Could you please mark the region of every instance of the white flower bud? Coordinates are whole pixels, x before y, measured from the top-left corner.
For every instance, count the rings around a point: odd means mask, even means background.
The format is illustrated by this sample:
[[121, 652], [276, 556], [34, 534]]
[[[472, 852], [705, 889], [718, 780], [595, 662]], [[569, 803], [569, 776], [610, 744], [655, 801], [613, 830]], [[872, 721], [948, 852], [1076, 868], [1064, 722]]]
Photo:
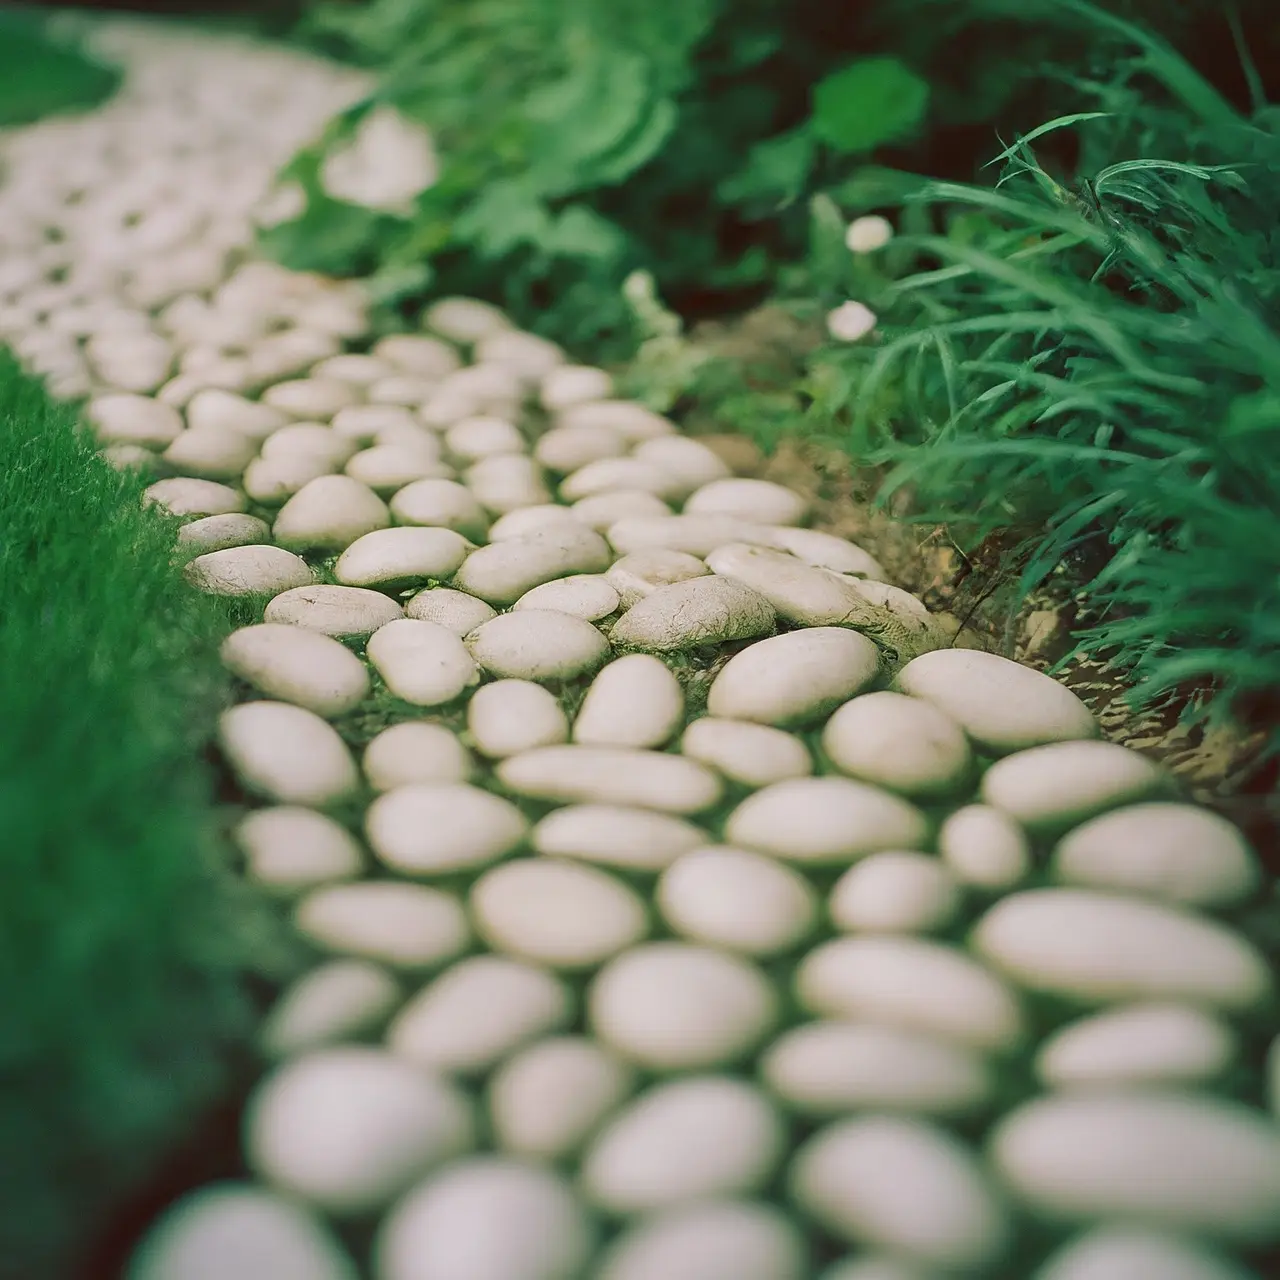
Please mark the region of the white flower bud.
[[855, 219], [847, 228], [845, 242], [850, 252], [856, 254], [868, 254], [885, 246], [893, 237], [893, 228], [887, 219], [878, 215], [870, 215]]
[[864, 304], [854, 301], [848, 301], [831, 311], [827, 317], [827, 328], [832, 338], [842, 342], [854, 342], [864, 337], [873, 330], [877, 322], [877, 316]]

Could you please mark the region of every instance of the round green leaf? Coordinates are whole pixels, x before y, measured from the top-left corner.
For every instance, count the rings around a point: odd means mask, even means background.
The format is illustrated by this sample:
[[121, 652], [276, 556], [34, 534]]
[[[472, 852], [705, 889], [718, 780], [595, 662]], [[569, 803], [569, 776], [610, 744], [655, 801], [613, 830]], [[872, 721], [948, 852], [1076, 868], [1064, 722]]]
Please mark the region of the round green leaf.
[[879, 146], [908, 138], [917, 131], [926, 113], [929, 97], [929, 85], [896, 58], [875, 57], [858, 61], [827, 77], [816, 86], [813, 97], [814, 112], [812, 125], [815, 133], [830, 146], [842, 152], [869, 152]]

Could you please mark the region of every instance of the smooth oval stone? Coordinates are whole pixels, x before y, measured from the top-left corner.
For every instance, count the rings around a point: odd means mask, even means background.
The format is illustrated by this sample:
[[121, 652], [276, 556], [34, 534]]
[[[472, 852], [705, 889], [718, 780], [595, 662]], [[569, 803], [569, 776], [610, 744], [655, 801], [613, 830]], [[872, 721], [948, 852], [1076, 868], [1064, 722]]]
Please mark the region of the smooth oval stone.
[[569, 508], [576, 519], [599, 532], [604, 533], [620, 520], [635, 518], [651, 518], [657, 516], [670, 516], [672, 512], [670, 506], [655, 494], [641, 490], [615, 490], [607, 493], [599, 494], [578, 500]]
[[403, 997], [395, 980], [384, 968], [364, 960], [335, 960], [313, 969], [287, 988], [272, 1008], [259, 1034], [259, 1043], [268, 1055], [275, 1058], [292, 1057], [339, 1041], [359, 1038], [377, 1029], [389, 1017]]
[[1170, 907], [1121, 896], [1081, 890], [1046, 889], [1020, 892], [996, 904], [978, 922], [970, 942], [988, 961], [1028, 989], [1085, 1001], [1140, 1000], [1188, 1001], [1231, 1010], [1247, 1010], [1267, 998], [1273, 986], [1265, 958], [1242, 936], [1217, 923]]
[[980, 1271], [997, 1263], [1008, 1246], [1010, 1231], [1007, 1211], [987, 1180], [975, 1156], [955, 1138], [931, 1125], [904, 1118], [874, 1116], [835, 1122], [806, 1141], [795, 1156], [790, 1175], [792, 1197], [812, 1217], [833, 1234], [846, 1241], [884, 1248], [910, 1260], [948, 1270]]
[[420, 592], [407, 601], [404, 607], [405, 616], [420, 620], [433, 622], [445, 627], [460, 637], [466, 636], [484, 623], [496, 617], [497, 613], [491, 606], [463, 592], [443, 587], [435, 587]]
[[462, 477], [482, 506], [495, 515], [501, 515], [522, 507], [548, 503], [552, 496], [545, 483], [541, 469], [533, 459], [522, 455], [507, 454], [485, 458], [472, 465]]
[[567, 1026], [573, 1015], [573, 996], [561, 981], [540, 968], [505, 957], [481, 954], [459, 962], [419, 993], [402, 1010], [389, 1029], [387, 1041], [392, 1050], [424, 1068], [451, 1073], [468, 1074], [486, 1071], [526, 1042]]
[[604, 667], [594, 678], [574, 721], [573, 740], [586, 745], [655, 748], [664, 745], [675, 733], [684, 717], [684, 694], [678, 680], [659, 659], [645, 654], [633, 654], [618, 659]]
[[444, 726], [426, 721], [406, 721], [392, 725], [375, 736], [366, 746], [362, 759], [362, 767], [370, 787], [378, 793], [413, 784], [463, 783], [469, 780], [474, 769], [471, 754], [455, 734]]
[[512, 850], [525, 836], [529, 825], [517, 807], [500, 797], [464, 783], [403, 785], [381, 795], [370, 805], [365, 818], [366, 836], [373, 851], [387, 866], [408, 875], [438, 875], [484, 866]]
[[356, 765], [345, 743], [328, 723], [309, 710], [278, 701], [247, 702], [223, 712], [219, 719], [219, 738], [222, 749], [238, 778], [250, 790], [280, 803], [322, 806], [348, 798], [359, 789], [360, 780]]
[[598, 1280], [759, 1280], [801, 1280], [808, 1275], [808, 1246], [796, 1226], [779, 1210], [763, 1204], [729, 1200], [696, 1203], [649, 1217], [618, 1235], [596, 1264]]
[[1197, 1085], [1222, 1074], [1235, 1058], [1237, 1044], [1234, 1032], [1221, 1021], [1190, 1005], [1149, 1003], [1128, 1005], [1068, 1024], [1043, 1043], [1036, 1057], [1036, 1074], [1048, 1087], [1063, 1089], [1127, 1087], [1137, 1085], [1170, 1086]]
[[753, 543], [769, 546], [772, 534], [763, 526], [725, 515], [684, 515], [623, 516], [607, 527], [606, 536], [613, 547], [623, 555], [653, 548], [662, 548], [685, 553], [704, 560], [720, 547], [737, 543]]
[[431, 378], [442, 378], [460, 367], [460, 357], [452, 347], [438, 339], [408, 334], [392, 334], [381, 339], [371, 348], [373, 356], [409, 373]]
[[539, 390], [539, 401], [549, 413], [577, 404], [609, 398], [613, 389], [613, 379], [605, 370], [590, 366], [560, 364], [548, 370], [543, 376]]
[[769, 1181], [784, 1152], [785, 1134], [783, 1121], [774, 1105], [754, 1086], [728, 1077], [704, 1076], [657, 1085], [642, 1094], [610, 1122], [588, 1147], [582, 1162], [581, 1183], [585, 1196], [613, 1216], [654, 1212], [694, 1200], [757, 1192]]
[[674, 423], [639, 403], [625, 400], [598, 400], [571, 406], [556, 415], [557, 426], [583, 426], [616, 431], [633, 444], [658, 436], [677, 433]]
[[363, 881], [316, 888], [297, 904], [293, 923], [301, 934], [320, 947], [404, 968], [428, 968], [437, 966], [465, 951], [471, 936], [464, 911], [456, 898], [432, 889], [396, 881]]
[[646, 943], [611, 960], [598, 974], [588, 991], [589, 1022], [598, 1038], [630, 1060], [652, 1071], [698, 1070], [736, 1062], [754, 1049], [779, 1019], [779, 997], [765, 974], [747, 960], [705, 947], [669, 942]]
[[954, 720], [928, 702], [887, 691], [865, 693], [845, 703], [829, 718], [822, 735], [822, 748], [835, 767], [853, 777], [917, 799], [944, 796], [958, 789], [971, 777], [974, 756], [964, 732]]
[[453, 574], [466, 556], [468, 544], [460, 535], [449, 529], [418, 527], [398, 527], [375, 530], [355, 540], [340, 555], [334, 567], [334, 577], [343, 585], [398, 590], [433, 579], [445, 579]]
[[1184, 905], [1212, 908], [1230, 906], [1253, 896], [1261, 879], [1259, 862], [1236, 826], [1209, 810], [1182, 804], [1156, 802], [1129, 806], [1092, 819], [1063, 836], [1054, 849], [1051, 866], [1057, 878], [1069, 884], [1141, 894]]
[[478, 362], [490, 362], [510, 368], [523, 380], [538, 382], [555, 367], [565, 362], [564, 352], [555, 343], [533, 334], [512, 328], [490, 331], [477, 340], [473, 355]]
[[315, 479], [333, 472], [336, 466], [327, 458], [309, 454], [255, 458], [246, 468], [242, 480], [245, 493], [257, 503], [273, 506], [282, 503]]
[[530, 681], [507, 679], [484, 685], [474, 693], [468, 704], [468, 729], [477, 751], [490, 759], [500, 759], [540, 747], [567, 742], [569, 734], [568, 720], [558, 700], [546, 689]]
[[262, 403], [295, 418], [311, 420], [327, 420], [341, 410], [357, 403], [359, 394], [349, 385], [338, 381], [306, 378], [286, 381], [267, 388], [262, 395]]
[[726, 841], [805, 864], [843, 863], [875, 851], [920, 848], [927, 842], [930, 826], [924, 814], [906, 801], [871, 786], [839, 777], [789, 779], [762, 789], [741, 802], [725, 822]]
[[561, 1036], [537, 1042], [509, 1059], [492, 1077], [487, 1092], [489, 1113], [499, 1148], [536, 1159], [555, 1160], [576, 1152], [605, 1118], [616, 1109], [634, 1088], [634, 1071], [588, 1038]]
[[852, 866], [835, 882], [827, 905], [833, 923], [838, 929], [856, 933], [927, 933], [946, 927], [961, 909], [961, 894], [955, 877], [945, 865], [931, 855], [907, 851], [883, 851], [869, 856]]
[[213, 427], [201, 428], [189, 428], [176, 438], [162, 456], [169, 466], [183, 475], [201, 477], [212, 480], [230, 480], [239, 476], [258, 451], [257, 442], [234, 431]]
[[609, 655], [609, 643], [595, 627], [579, 618], [546, 610], [526, 609], [497, 616], [477, 627], [466, 636], [466, 644], [476, 662], [494, 676], [535, 681], [557, 681], [571, 679], [599, 667]]
[[388, 375], [391, 370], [387, 363], [371, 355], [344, 353], [323, 359], [311, 368], [311, 376], [326, 380], [330, 379], [360, 387], [365, 387]]
[[472, 887], [468, 904], [478, 932], [493, 949], [554, 968], [578, 969], [594, 966], [641, 940], [648, 932], [647, 910], [637, 894], [612, 876], [593, 867], [538, 857], [507, 862], [486, 872]]
[[185, 416], [189, 428], [216, 428], [235, 431], [254, 440], [263, 440], [285, 427], [289, 420], [288, 416], [267, 404], [251, 401], [237, 394], [221, 388], [207, 388], [195, 392], [186, 405]]
[[815, 568], [796, 558], [763, 545], [736, 543], [722, 546], [708, 555], [705, 560], [715, 573], [747, 585], [769, 601], [779, 617], [795, 625], [806, 627], [830, 626], [847, 623], [855, 626], [869, 614], [868, 599], [854, 582], [824, 569]]
[[490, 1156], [459, 1163], [408, 1194], [381, 1223], [374, 1245], [376, 1280], [578, 1280], [595, 1248], [597, 1230], [567, 1184], [557, 1175], [538, 1166]]
[[235, 597], [274, 594], [314, 583], [314, 572], [302, 558], [281, 548], [265, 545], [243, 545], [210, 552], [190, 561], [185, 570], [187, 577], [196, 588], [213, 595]]
[[495, 306], [480, 300], [464, 297], [450, 297], [437, 300], [426, 308], [421, 317], [422, 326], [450, 341], [462, 345], [472, 344], [492, 333], [511, 328], [512, 323], [505, 313]]
[[172, 443], [184, 429], [182, 417], [170, 406], [147, 396], [125, 393], [117, 393], [96, 397], [87, 404], [85, 414], [99, 440], [109, 443], [131, 443], [155, 449], [163, 449]]
[[752, 788], [759, 788], [791, 778], [807, 776], [813, 772], [813, 762], [803, 741], [779, 729], [746, 721], [704, 717], [690, 724], [681, 738], [680, 747], [682, 754], [712, 767], [731, 780]]
[[618, 432], [586, 426], [559, 426], [547, 431], [537, 442], [534, 449], [534, 458], [550, 471], [563, 475], [567, 475], [601, 459], [620, 457], [628, 451], [628, 441]]
[[233, 673], [273, 699], [301, 706], [325, 718], [336, 718], [353, 710], [368, 694], [371, 686], [367, 670], [356, 656], [334, 639], [302, 628], [269, 623], [241, 628], [227, 637], [220, 649], [223, 664]]
[[362, 868], [364, 860], [359, 844], [344, 827], [326, 815], [304, 807], [282, 805], [256, 809], [245, 816], [235, 827], [235, 840], [247, 858], [247, 873], [258, 885], [285, 892], [295, 892], [326, 882], [353, 878]]
[[801, 524], [809, 511], [809, 502], [795, 491], [770, 481], [742, 478], [721, 478], [703, 485], [693, 493], [685, 504], [685, 512], [690, 515], [710, 515], [727, 516], [764, 525], [788, 526]]
[[1032, 1100], [1001, 1119], [989, 1140], [989, 1158], [1015, 1194], [1035, 1211], [1055, 1220], [1125, 1219], [1242, 1243], [1273, 1243], [1280, 1235], [1280, 1133], [1264, 1112], [1205, 1095], [1125, 1092], [1114, 1094], [1067, 1094]]
[[834, 627], [817, 627], [783, 634], [755, 643], [732, 657], [716, 677], [709, 690], [707, 706], [711, 715], [777, 726], [793, 726], [816, 720], [872, 683], [879, 675], [880, 655], [874, 643], [855, 631]]
[[606, 572], [605, 577], [617, 589], [623, 609], [629, 609], [658, 588], [710, 574], [705, 563], [695, 557], [662, 548], [651, 548], [620, 557]]
[[561, 808], [549, 813], [536, 824], [530, 836], [532, 846], [544, 855], [571, 857], [637, 871], [659, 871], [683, 854], [708, 842], [708, 833], [679, 817], [644, 809], [602, 804], [584, 804]]
[[390, 499], [390, 512], [398, 524], [440, 527], [450, 529], [474, 541], [482, 541], [487, 534], [488, 518], [480, 504], [467, 487], [453, 480], [426, 477], [408, 484]]
[[687, 487], [680, 478], [664, 468], [640, 460], [634, 457], [605, 457], [587, 463], [567, 476], [559, 487], [559, 497], [566, 503], [620, 490], [650, 492], [661, 498], [673, 499], [687, 492]]
[[828, 569], [836, 573], [874, 580], [885, 580], [885, 570], [870, 554], [855, 544], [833, 535], [809, 529], [781, 526], [771, 530], [771, 545], [814, 567]]
[[988, 1103], [996, 1087], [993, 1073], [981, 1054], [946, 1040], [890, 1026], [861, 1022], [824, 1021], [804, 1024], [784, 1034], [761, 1056], [760, 1069], [763, 1081], [788, 1104], [805, 1114], [831, 1116], [857, 1111], [901, 1112], [943, 1116], [968, 1114]]
[[380, 495], [393, 495], [410, 485], [426, 479], [452, 480], [454, 474], [453, 469], [441, 461], [433, 437], [417, 433], [396, 439], [381, 438], [378, 444], [357, 453], [346, 463], [345, 474], [361, 482]]
[[900, 691], [933, 703], [959, 724], [979, 748], [1000, 756], [1050, 743], [1096, 738], [1099, 731], [1093, 715], [1075, 694], [1048, 676], [998, 655], [975, 650], [948, 648], [925, 653], [909, 662], [897, 675], [894, 686]]
[[729, 579], [706, 576], [661, 586], [632, 606], [615, 624], [610, 639], [616, 646], [655, 652], [674, 652], [706, 645], [759, 637], [773, 631], [775, 616], [770, 604], [750, 588]]
[[470, 1103], [460, 1091], [380, 1050], [353, 1046], [318, 1050], [277, 1069], [256, 1089], [249, 1102], [245, 1122], [245, 1155], [251, 1169], [277, 1186], [336, 1215], [361, 1214], [381, 1208], [430, 1169], [461, 1154], [475, 1142]]
[[600, 536], [584, 526], [564, 522], [542, 528], [524, 536], [511, 538], [480, 548], [469, 555], [455, 575], [455, 586], [497, 607], [510, 606], [534, 587], [574, 573], [598, 573], [608, 568], [611, 558], [608, 546]]
[[407, 408], [380, 404], [353, 405], [343, 409], [333, 416], [330, 426], [335, 433], [351, 441], [358, 446], [366, 446], [374, 442], [384, 430], [411, 429], [422, 433], [422, 425]]
[[488, 541], [492, 543], [524, 536], [555, 525], [582, 526], [582, 522], [566, 507], [553, 503], [518, 508], [499, 517], [489, 530]]
[[269, 526], [258, 517], [239, 513], [226, 513], [199, 518], [184, 525], [178, 531], [177, 540], [179, 546], [206, 553], [253, 544], [263, 544], [270, 534]]
[[991, 892], [1012, 889], [1029, 876], [1032, 866], [1030, 849], [1027, 837], [1019, 824], [1004, 811], [984, 805], [969, 805], [956, 810], [943, 821], [938, 834], [938, 850], [944, 863], [962, 885]]
[[279, 545], [295, 550], [341, 551], [365, 534], [390, 525], [390, 514], [385, 504], [371, 489], [346, 475], [322, 475], [304, 485], [281, 508], [273, 526], [273, 536]]
[[713, 807], [720, 800], [723, 788], [719, 778], [697, 762], [664, 753], [631, 748], [573, 745], [541, 747], [501, 761], [495, 772], [504, 787], [526, 797], [570, 803], [592, 803], [650, 808], [673, 814], [694, 814]]
[[369, 661], [381, 677], [388, 691], [398, 698], [415, 706], [436, 707], [451, 702], [479, 682], [479, 670], [462, 640], [446, 627], [428, 621], [400, 618], [383, 625], [369, 637], [366, 650]]
[[769, 956], [790, 951], [814, 931], [818, 916], [818, 896], [806, 880], [792, 869], [759, 854], [722, 846], [706, 846], [681, 855], [659, 878], [656, 904], [673, 930], [695, 941], [757, 956]]
[[161, 507], [171, 515], [179, 517], [224, 515], [243, 512], [246, 504], [243, 496], [235, 489], [212, 480], [181, 476], [159, 480], [147, 487], [143, 495], [143, 501], [148, 504]]
[[1009, 755], [993, 764], [983, 777], [980, 794], [985, 803], [1002, 810], [1031, 830], [1059, 829], [1093, 817], [1104, 810], [1143, 799], [1168, 788], [1168, 775], [1161, 767], [1136, 752], [1113, 743], [1098, 741], [1051, 743]]
[[890, 1255], [860, 1252], [857, 1256], [843, 1259], [822, 1272], [818, 1280], [945, 1280], [942, 1273]]
[[546, 582], [524, 593], [513, 605], [514, 609], [540, 609], [569, 614], [590, 622], [596, 622], [615, 612], [619, 606], [619, 595], [603, 575], [580, 574]]
[[1019, 1047], [1023, 1036], [1023, 1019], [1017, 999], [1004, 983], [962, 952], [950, 946], [907, 936], [839, 938], [813, 949], [798, 966], [795, 977], [797, 999], [807, 1009], [822, 1016], [875, 1022], [946, 1039], [978, 1050], [1001, 1052]]
[[381, 627], [403, 615], [400, 606], [386, 595], [370, 589], [326, 585], [293, 588], [276, 595], [266, 606], [263, 617], [267, 623], [279, 623], [319, 632], [330, 637], [354, 639], [368, 636]]
[[241, 1280], [358, 1280], [358, 1268], [320, 1218], [292, 1200], [253, 1185], [224, 1182], [203, 1187], [184, 1196], [155, 1222], [129, 1263], [125, 1280], [222, 1280], [230, 1274]]
[[1077, 1238], [1053, 1254], [1034, 1274], [1033, 1280], [1148, 1280], [1253, 1280], [1257, 1280], [1256, 1274], [1242, 1269], [1233, 1262], [1187, 1237], [1134, 1226], [1117, 1225], [1097, 1228]]
[[638, 461], [656, 467], [674, 477], [679, 483], [674, 489], [674, 496], [681, 499], [696, 490], [713, 482], [730, 478], [731, 471], [724, 461], [710, 448], [698, 441], [685, 436], [667, 435], [643, 441], [636, 446], [631, 456]]

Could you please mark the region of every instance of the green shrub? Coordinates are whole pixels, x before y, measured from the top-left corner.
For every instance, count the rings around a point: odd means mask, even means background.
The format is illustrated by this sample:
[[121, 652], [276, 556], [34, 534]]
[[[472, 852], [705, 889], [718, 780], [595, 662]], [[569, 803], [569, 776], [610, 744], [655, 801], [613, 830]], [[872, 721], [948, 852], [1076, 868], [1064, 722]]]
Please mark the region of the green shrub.
[[5, 1275], [56, 1280], [101, 1221], [186, 1133], [202, 1107], [217, 1099], [232, 1051], [242, 1051], [253, 1028], [245, 975], [277, 957], [269, 922], [231, 874], [203, 752], [228, 689], [215, 650], [227, 622], [219, 606], [187, 589], [174, 562], [172, 523], [139, 507], [142, 481], [107, 467], [69, 409], [56, 406], [0, 352], [0, 609], [0, 824], [5, 844], [0, 866], [0, 1165], [5, 1171]]
[[109, 96], [119, 83], [119, 71], [88, 58], [69, 43], [52, 38], [45, 33], [43, 16], [23, 11], [0, 11], [0, 128], [31, 123], [51, 113], [92, 107]]

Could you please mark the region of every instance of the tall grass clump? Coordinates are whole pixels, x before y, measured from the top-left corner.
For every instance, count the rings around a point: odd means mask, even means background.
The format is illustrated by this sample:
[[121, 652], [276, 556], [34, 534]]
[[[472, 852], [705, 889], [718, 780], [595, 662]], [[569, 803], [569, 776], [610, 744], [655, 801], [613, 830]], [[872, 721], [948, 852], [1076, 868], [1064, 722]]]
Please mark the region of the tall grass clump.
[[0, 351], [0, 833], [0, 1009], [0, 1169], [4, 1170], [0, 1274], [44, 1280], [72, 1275], [72, 1259], [121, 1201], [145, 1181], [224, 1085], [228, 1063], [247, 1046], [253, 1023], [248, 975], [276, 954], [266, 920], [238, 887], [220, 837], [212, 778], [200, 758], [227, 692], [216, 649], [226, 624], [220, 607], [186, 588], [173, 557], [173, 523], [141, 508], [142, 480], [111, 470], [77, 426], [74, 411], [55, 404]]
[[[1061, 0], [1061, 8], [1092, 22], [1113, 51], [1109, 72], [1070, 81], [1086, 109], [1049, 121], [1000, 153], [1001, 175], [994, 187], [925, 182], [903, 213], [909, 233], [881, 251], [882, 272], [854, 263], [861, 297], [881, 318], [872, 340], [824, 352], [813, 375], [814, 421], [841, 433], [855, 456], [891, 467], [883, 498], [909, 485], [919, 519], [962, 529], [972, 545], [998, 530], [1025, 536], [1024, 594], [1084, 547], [1100, 554], [1098, 575], [1085, 585], [1089, 616], [1067, 660], [1088, 653], [1128, 674], [1136, 705], [1185, 704], [1191, 718], [1239, 713], [1273, 728], [1272, 749], [1280, 749], [1280, 324], [1280, 112], [1263, 100], [1246, 52], [1240, 50], [1255, 100], [1251, 110], [1239, 111], [1159, 38], [1077, 0]], [[1037, 144], [1068, 129], [1079, 133], [1077, 180], [1055, 178], [1037, 159]]]

